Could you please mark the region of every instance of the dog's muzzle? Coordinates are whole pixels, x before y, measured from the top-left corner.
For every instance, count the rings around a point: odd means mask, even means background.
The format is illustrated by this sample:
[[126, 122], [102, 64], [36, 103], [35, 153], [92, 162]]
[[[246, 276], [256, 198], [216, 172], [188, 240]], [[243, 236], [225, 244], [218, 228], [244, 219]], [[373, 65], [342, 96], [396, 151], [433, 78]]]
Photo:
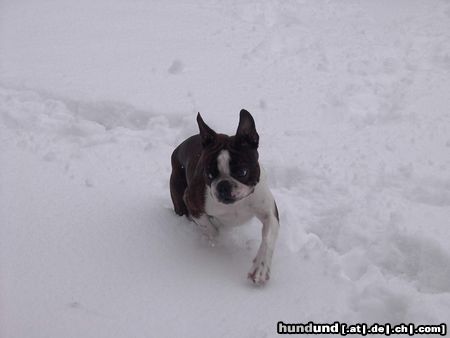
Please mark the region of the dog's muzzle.
[[235, 202], [235, 198], [232, 197], [232, 192], [233, 186], [231, 182], [227, 180], [223, 180], [218, 183], [216, 188], [218, 200], [223, 203], [226, 204], [230, 204], [234, 202]]

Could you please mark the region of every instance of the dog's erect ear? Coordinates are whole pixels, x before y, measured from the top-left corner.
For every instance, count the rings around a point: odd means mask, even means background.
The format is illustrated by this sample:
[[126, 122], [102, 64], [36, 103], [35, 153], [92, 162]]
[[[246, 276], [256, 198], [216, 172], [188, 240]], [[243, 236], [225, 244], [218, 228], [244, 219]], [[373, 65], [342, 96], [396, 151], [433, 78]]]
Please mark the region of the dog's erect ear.
[[243, 109], [240, 112], [240, 118], [238, 128], [236, 134], [236, 139], [239, 145], [243, 145], [247, 144], [253, 148], [257, 148], [259, 143], [259, 136], [256, 130], [255, 123], [253, 117], [247, 110]]
[[202, 146], [206, 146], [213, 143], [216, 139], [217, 135], [215, 131], [210, 128], [203, 120], [199, 112], [197, 116], [197, 121], [199, 128], [200, 134], [202, 141]]

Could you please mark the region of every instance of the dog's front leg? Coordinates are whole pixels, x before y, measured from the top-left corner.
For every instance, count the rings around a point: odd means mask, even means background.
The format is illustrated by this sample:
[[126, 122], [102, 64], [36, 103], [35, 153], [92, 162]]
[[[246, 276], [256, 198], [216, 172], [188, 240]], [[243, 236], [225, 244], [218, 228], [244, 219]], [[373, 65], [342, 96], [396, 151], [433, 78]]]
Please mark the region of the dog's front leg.
[[278, 212], [275, 201], [273, 210], [263, 212], [256, 215], [259, 220], [263, 223], [262, 234], [262, 241], [256, 256], [253, 262], [252, 268], [248, 274], [248, 278], [254, 283], [260, 286], [270, 279], [270, 269], [275, 244], [278, 234], [279, 227]]
[[211, 222], [210, 218], [207, 214], [203, 214], [198, 218], [192, 218], [194, 221], [199, 227], [202, 232], [207, 238], [211, 246], [215, 246], [217, 243], [217, 237], [219, 232], [217, 227]]

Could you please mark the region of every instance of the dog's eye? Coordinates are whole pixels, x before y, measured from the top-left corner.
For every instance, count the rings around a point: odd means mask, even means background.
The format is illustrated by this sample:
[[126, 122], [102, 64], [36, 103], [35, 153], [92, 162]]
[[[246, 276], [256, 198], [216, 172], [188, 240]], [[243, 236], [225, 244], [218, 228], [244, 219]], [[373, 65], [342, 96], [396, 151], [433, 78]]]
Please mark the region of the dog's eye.
[[246, 168], [240, 168], [242, 169], [238, 169], [236, 172], [236, 176], [241, 177], [245, 177], [247, 175], [248, 171]]

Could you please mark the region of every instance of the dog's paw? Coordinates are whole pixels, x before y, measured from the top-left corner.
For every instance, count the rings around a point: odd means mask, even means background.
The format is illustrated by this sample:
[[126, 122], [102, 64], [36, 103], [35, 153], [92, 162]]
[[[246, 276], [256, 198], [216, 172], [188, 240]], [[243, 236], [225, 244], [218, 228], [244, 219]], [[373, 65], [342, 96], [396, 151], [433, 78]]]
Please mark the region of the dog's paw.
[[269, 264], [267, 264], [265, 260], [258, 256], [254, 259], [253, 264], [253, 265], [248, 275], [248, 279], [252, 282], [257, 285], [264, 285], [270, 278], [270, 268]]
[[200, 227], [203, 237], [207, 239], [209, 244], [211, 247], [215, 247], [218, 243], [218, 241], [217, 239], [219, 234], [219, 230], [214, 226], [211, 224], [207, 224], [209, 225], [203, 226], [201, 225]]
[[176, 214], [180, 216], [187, 215], [188, 215], [188, 212], [186, 207], [183, 203], [183, 205], [180, 205], [174, 206], [174, 210]]
[[207, 243], [209, 247], [213, 248], [217, 246], [218, 246], [219, 242], [217, 238], [215, 237], [211, 237], [205, 236], [203, 237]]

